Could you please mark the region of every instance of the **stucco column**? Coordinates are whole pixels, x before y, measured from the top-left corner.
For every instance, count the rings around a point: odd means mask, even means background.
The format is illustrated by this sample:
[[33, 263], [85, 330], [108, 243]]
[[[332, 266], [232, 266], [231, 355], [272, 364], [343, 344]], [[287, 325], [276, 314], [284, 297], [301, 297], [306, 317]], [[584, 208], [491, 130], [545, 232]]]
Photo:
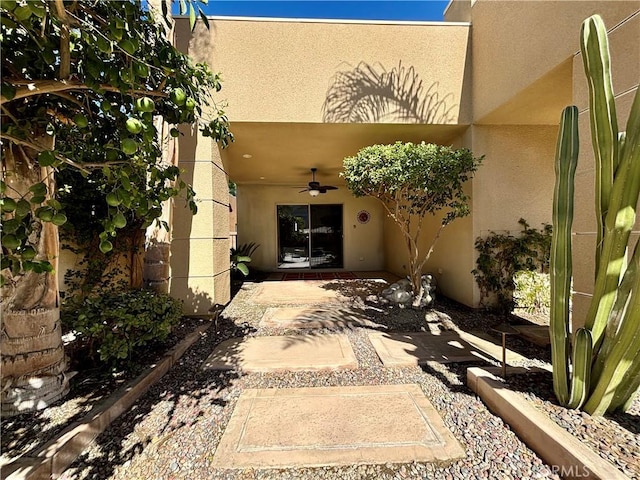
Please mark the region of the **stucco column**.
[[185, 313], [192, 314], [207, 314], [215, 304], [225, 304], [230, 300], [229, 219], [229, 200], [227, 176], [223, 168], [218, 145], [210, 138], [204, 137], [194, 128], [181, 130], [178, 165], [183, 171], [182, 178], [193, 185], [196, 194], [198, 213], [192, 217], [184, 199], [176, 199], [174, 203], [170, 266], [171, 266], [170, 294], [183, 300]]

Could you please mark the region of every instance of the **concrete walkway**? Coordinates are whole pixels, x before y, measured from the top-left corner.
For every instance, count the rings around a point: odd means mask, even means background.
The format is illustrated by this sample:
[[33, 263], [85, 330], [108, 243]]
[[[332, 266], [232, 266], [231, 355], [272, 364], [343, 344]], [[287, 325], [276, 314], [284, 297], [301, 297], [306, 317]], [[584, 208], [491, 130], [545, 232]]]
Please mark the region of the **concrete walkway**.
[[[465, 456], [464, 450], [448, 429], [419, 386], [410, 385], [394, 385], [268, 389], [250, 389], [242, 393], [213, 458], [212, 466], [220, 468], [277, 468], [390, 463], [426, 462], [449, 463]], [[307, 329], [308, 334], [248, 337], [228, 340], [217, 346], [203, 365], [203, 369], [224, 370], [234, 369], [244, 372], [263, 372], [338, 370], [359, 368], [348, 336], [343, 333], [313, 333], [313, 329], [349, 329], [365, 326], [373, 331], [368, 335], [384, 366], [415, 365], [425, 360], [444, 362], [482, 359], [486, 354], [475, 346], [478, 342], [454, 332], [388, 334], [374, 330], [386, 328], [373, 322], [362, 312], [349, 307], [344, 300], [349, 297], [370, 295], [371, 279], [358, 279], [347, 281], [267, 281], [258, 286], [251, 300], [255, 304], [268, 305], [259, 324], [263, 328]]]
[[230, 339], [220, 344], [203, 364], [203, 369], [222, 370], [239, 370], [245, 372], [262, 372], [314, 370], [328, 370], [357, 368], [358, 364], [348, 338], [343, 334], [338, 334], [310, 335], [272, 336]]
[[439, 416], [418, 385], [386, 385], [378, 386], [246, 390], [241, 396], [213, 458], [212, 466], [227, 468], [255, 468], [366, 464], [422, 461], [427, 462], [449, 463], [464, 456], [464, 450], [445, 426]]

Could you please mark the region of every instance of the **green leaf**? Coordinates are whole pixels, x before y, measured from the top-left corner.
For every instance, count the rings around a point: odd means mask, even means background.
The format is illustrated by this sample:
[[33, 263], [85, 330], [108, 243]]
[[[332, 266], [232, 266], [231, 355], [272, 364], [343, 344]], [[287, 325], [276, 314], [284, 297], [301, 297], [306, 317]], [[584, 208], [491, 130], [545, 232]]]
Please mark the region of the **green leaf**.
[[193, 31], [195, 27], [196, 19], [196, 13], [193, 4], [190, 4], [189, 13], [190, 28], [192, 32]]
[[16, 89], [13, 85], [6, 83], [3, 82], [1, 85], [1, 95], [9, 100], [11, 100], [15, 97]]
[[108, 240], [102, 240], [104, 241], [100, 242], [99, 248], [101, 252], [105, 254], [113, 250], [113, 244]]
[[56, 159], [54, 153], [51, 151], [43, 151], [38, 154], [38, 162], [41, 167], [45, 167], [54, 165], [55, 162], [56, 164]]
[[9, 234], [13, 233], [17, 230], [21, 223], [16, 219], [11, 219], [3, 221], [2, 228], [4, 233]]
[[236, 265], [236, 269], [241, 272], [244, 276], [248, 276], [249, 275], [249, 271], [248, 267], [244, 264], [242, 263], [240, 263]]
[[29, 188], [30, 191], [37, 195], [45, 195], [47, 191], [46, 185], [41, 182], [31, 185]]
[[29, 18], [32, 14], [32, 12], [28, 5], [23, 5], [25, 6], [20, 6], [15, 9], [13, 13], [15, 17], [19, 22], [23, 22]]
[[207, 29], [210, 29], [209, 22], [207, 17], [205, 13], [201, 10], [200, 11], [200, 17]]
[[15, 213], [16, 217], [24, 217], [30, 212], [31, 208], [31, 206], [29, 202], [23, 199], [22, 199], [17, 202]]

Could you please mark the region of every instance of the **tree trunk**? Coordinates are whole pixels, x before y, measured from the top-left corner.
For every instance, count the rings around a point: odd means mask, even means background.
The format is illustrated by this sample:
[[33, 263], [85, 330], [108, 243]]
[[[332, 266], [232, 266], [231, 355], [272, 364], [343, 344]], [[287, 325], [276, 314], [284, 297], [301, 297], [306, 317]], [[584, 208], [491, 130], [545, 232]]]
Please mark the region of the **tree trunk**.
[[[57, 278], [57, 258], [59, 254], [58, 228], [49, 221], [36, 226], [30, 239], [37, 251], [36, 260], [49, 260], [55, 268], [52, 273], [37, 274], [31, 271], [9, 279], [9, 285], [4, 289], [0, 309], [0, 352], [1, 362], [0, 383], [1, 387], [0, 410], [2, 417], [44, 408], [69, 393], [69, 382], [66, 374], [67, 364], [62, 341], [59, 308], [59, 294]], [[47, 184], [49, 195], [54, 191], [53, 171], [39, 167], [36, 160], [22, 152], [15, 156], [9, 149], [4, 149], [4, 180], [18, 196], [26, 193], [30, 185], [42, 181]]]

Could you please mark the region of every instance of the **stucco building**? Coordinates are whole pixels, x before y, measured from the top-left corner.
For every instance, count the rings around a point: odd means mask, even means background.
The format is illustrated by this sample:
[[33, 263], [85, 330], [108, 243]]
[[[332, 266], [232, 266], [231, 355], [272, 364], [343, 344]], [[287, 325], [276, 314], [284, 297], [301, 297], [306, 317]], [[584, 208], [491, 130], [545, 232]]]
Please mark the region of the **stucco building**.
[[[624, 126], [640, 76], [640, 1], [532, 1], [452, 0], [445, 13], [445, 22], [404, 22], [230, 18], [211, 18], [209, 31], [200, 25], [192, 35], [187, 19], [176, 18], [176, 45], [198, 61], [206, 61], [214, 71], [223, 72], [223, 93], [236, 142], [222, 151], [210, 140], [185, 131], [178, 148], [179, 162], [200, 198], [199, 213], [194, 218], [174, 206], [171, 266], [171, 294], [184, 299], [189, 309], [200, 312], [229, 299], [229, 214], [228, 177], [237, 184], [237, 243], [260, 243], [251, 265], [271, 272], [281, 269], [385, 270], [401, 275], [406, 274], [406, 252], [397, 228], [374, 199], [352, 197], [339, 176], [343, 159], [367, 145], [400, 141], [429, 142], [470, 148], [476, 156], [485, 155], [484, 163], [467, 187], [472, 199], [470, 215], [451, 224], [444, 232], [425, 271], [435, 273], [441, 293], [471, 307], [481, 299], [471, 271], [475, 266], [474, 239], [491, 231], [517, 231], [520, 217], [534, 227], [551, 221], [556, 134], [562, 108], [573, 103], [580, 109], [581, 156], [576, 179], [576, 217], [574, 223], [574, 317], [580, 319], [587, 307], [593, 276], [593, 244], [595, 237], [593, 166], [588, 115], [588, 93], [578, 46], [581, 21], [595, 13], [601, 14], [609, 31], [618, 114]], [[317, 168], [317, 181], [339, 188], [312, 196], [302, 191], [311, 179], [311, 168]], [[425, 240], [435, 232], [435, 220], [425, 232]]]

